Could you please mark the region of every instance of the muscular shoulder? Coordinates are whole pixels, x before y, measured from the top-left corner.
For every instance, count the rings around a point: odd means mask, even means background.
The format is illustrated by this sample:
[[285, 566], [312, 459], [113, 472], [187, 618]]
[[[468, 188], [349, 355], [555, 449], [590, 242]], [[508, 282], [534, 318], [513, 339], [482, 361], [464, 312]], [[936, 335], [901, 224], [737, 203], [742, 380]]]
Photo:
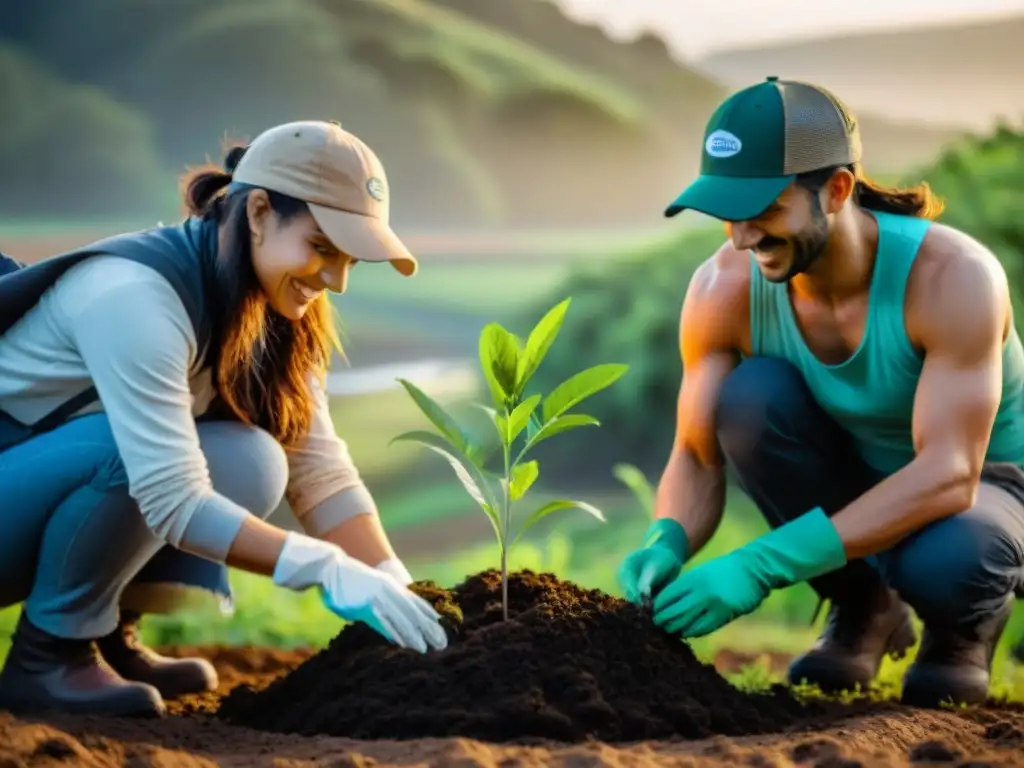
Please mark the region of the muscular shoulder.
[[748, 253], [735, 250], [728, 241], [696, 269], [688, 287], [682, 311], [680, 330], [682, 344], [696, 345], [701, 348], [736, 351], [746, 351], [749, 347], [749, 317], [750, 261]]
[[934, 223], [923, 241], [908, 280], [907, 293], [907, 329], [914, 343], [921, 348], [930, 348], [944, 337], [991, 333], [993, 329], [998, 329], [1003, 339], [1013, 323], [1007, 276], [999, 260], [986, 246], [964, 232], [942, 224]]

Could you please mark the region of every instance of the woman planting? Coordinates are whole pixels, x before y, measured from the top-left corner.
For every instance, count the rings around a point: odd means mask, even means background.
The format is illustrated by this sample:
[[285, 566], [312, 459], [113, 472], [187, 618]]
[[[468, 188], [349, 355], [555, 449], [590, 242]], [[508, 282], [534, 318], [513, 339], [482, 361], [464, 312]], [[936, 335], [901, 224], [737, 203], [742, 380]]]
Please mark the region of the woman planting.
[[[269, 576], [277, 585], [296, 590], [319, 587], [326, 605], [343, 618], [363, 621], [398, 645], [424, 652], [447, 644], [435, 611], [406, 588], [412, 579], [394, 553], [344, 443], [333, 432], [323, 387], [336, 338], [327, 291], [344, 292], [349, 271], [357, 262], [389, 262], [404, 276], [415, 274], [416, 261], [389, 227], [386, 173], [372, 150], [336, 123], [300, 122], [276, 126], [227, 156], [226, 169], [199, 169], [186, 178], [185, 200], [190, 214], [182, 224], [120, 235], [0, 276], [0, 605], [24, 604], [0, 680], [0, 708], [159, 715], [167, 698], [215, 687], [216, 675], [206, 660], [163, 658], [139, 643], [137, 624], [140, 614], [164, 609], [193, 587], [229, 596], [226, 565]], [[287, 532], [263, 521], [286, 496], [305, 533]]]

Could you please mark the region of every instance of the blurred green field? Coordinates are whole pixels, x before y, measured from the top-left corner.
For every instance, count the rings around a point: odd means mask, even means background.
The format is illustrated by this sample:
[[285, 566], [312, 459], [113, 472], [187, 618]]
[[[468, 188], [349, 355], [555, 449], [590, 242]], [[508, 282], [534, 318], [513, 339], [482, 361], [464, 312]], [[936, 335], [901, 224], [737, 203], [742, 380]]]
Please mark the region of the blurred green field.
[[[144, 634], [149, 643], [222, 643], [232, 645], [254, 644], [288, 648], [325, 645], [345, 624], [322, 607], [314, 591], [296, 594], [274, 587], [267, 579], [236, 571], [233, 575], [236, 602], [234, 616], [223, 615], [211, 603], [174, 616], [151, 616], [144, 621]], [[613, 573], [619, 561], [639, 539], [646, 521], [640, 509], [621, 496], [617, 505], [604, 505], [610, 522], [603, 527], [587, 526], [581, 531], [579, 520], [565, 520], [543, 538], [525, 537], [512, 552], [509, 568], [553, 572], [582, 586], [619, 594]], [[814, 606], [814, 595], [804, 584], [774, 593], [755, 614], [736, 621], [712, 636], [690, 642], [699, 657], [710, 662], [721, 648], [753, 655], [772, 653], [796, 654], [808, 647], [822, 626], [823, 615], [813, 627], [810, 622]], [[451, 587], [469, 575], [498, 565], [497, 547], [492, 541], [484, 540], [441, 558], [410, 557], [406, 560], [415, 577]], [[741, 497], [730, 504], [723, 525], [697, 562], [721, 554], [766, 530]], [[993, 675], [993, 693], [1024, 701], [1024, 669], [1007, 658], [1011, 640], [1024, 630], [1024, 614], [1016, 613], [998, 649]], [[754, 686], [780, 680], [764, 663], [756, 661], [733, 677], [736, 684]], [[909, 659], [897, 662], [885, 660], [879, 684], [881, 694], [895, 690]], [[16, 607], [0, 613], [0, 647], [5, 644], [17, 616]], [[445, 499], [440, 495], [421, 499], [423, 513]], [[602, 499], [589, 498], [601, 507]]]
[[[526, 306], [557, 287], [570, 274], [571, 266], [559, 260], [541, 262], [533, 261], [526, 265], [500, 260], [493, 264], [482, 261], [428, 265], [412, 280], [402, 280], [391, 270], [376, 269], [373, 264], [366, 269], [358, 268], [352, 275], [352, 290], [360, 301], [381, 300], [392, 302], [408, 302], [410, 307], [439, 308], [458, 307], [461, 311], [476, 312], [486, 315], [496, 312], [505, 312]], [[343, 298], [338, 305], [343, 308], [345, 303]]]
[[[351, 414], [337, 424], [364, 470], [381, 505], [382, 518], [406, 561], [414, 576], [451, 587], [468, 576], [498, 564], [498, 551], [487, 523], [444, 462], [408, 446], [387, 447], [390, 436], [425, 424], [402, 390], [339, 401], [335, 407]], [[236, 571], [232, 574], [236, 600], [234, 616], [226, 616], [211, 602], [172, 616], [149, 616], [144, 623], [145, 638], [152, 643], [212, 643], [323, 647], [343, 626], [343, 622], [324, 609], [314, 591], [298, 594], [274, 587], [268, 579]], [[638, 542], [647, 523], [646, 513], [625, 487], [609, 493], [572, 489], [575, 497], [594, 503], [605, 512], [608, 522], [603, 525], [586, 515], [567, 513], [547, 526], [538, 525], [517, 544], [510, 557], [510, 567], [552, 572], [586, 587], [619, 595], [614, 572], [621, 559]], [[690, 643], [700, 657], [710, 662], [721, 648], [756, 655], [763, 653], [797, 653], [809, 646], [822, 625], [825, 612], [810, 626], [816, 597], [806, 584], [773, 593], [756, 613], [739, 620], [710, 637]], [[727, 512], [720, 528], [695, 563], [725, 552], [768, 530], [754, 508], [740, 492], [730, 488]], [[1024, 613], [1016, 613], [999, 648], [993, 679], [994, 691], [1024, 701], [1024, 670], [1006, 657], [1011, 643], [1024, 629]], [[764, 663], [756, 662], [733, 677], [736, 684], [755, 687], [778, 679]], [[475, 533], [470, 540], [435, 548], [423, 545], [432, 529]], [[884, 662], [881, 691], [894, 689], [907, 662]], [[0, 655], [3, 651], [17, 616], [17, 607], [0, 612]], [[543, 486], [543, 466], [539, 490], [526, 496], [532, 506], [556, 492]]]
[[[356, 364], [437, 356], [460, 357], [475, 363], [477, 332], [484, 323], [509, 316], [554, 292], [580, 260], [567, 258], [545, 261], [496, 258], [472, 262], [449, 259], [426, 264], [415, 280], [404, 280], [388, 268], [361, 267], [353, 275], [349, 294], [337, 301], [349, 349]], [[442, 459], [412, 445], [388, 445], [393, 436], [428, 424], [403, 389], [395, 388], [377, 393], [335, 398], [331, 410], [339, 434], [346, 440], [379, 505], [384, 524], [415, 577], [448, 586], [499, 562], [491, 527]], [[552, 488], [541, 465], [541, 479], [526, 499], [532, 504], [570, 494], [602, 508], [609, 521], [604, 525], [585, 515], [568, 512], [533, 528], [511, 554], [510, 567], [549, 571], [586, 587], [619, 594], [614, 572], [619, 562], [639, 541], [648, 519], [630, 492], [610, 478], [599, 487], [575, 486]], [[143, 627], [151, 643], [215, 643], [321, 647], [339, 631], [343, 623], [323, 608], [314, 592], [297, 595], [274, 587], [267, 579], [237, 572], [232, 575], [237, 595], [234, 616], [222, 615], [212, 603], [173, 616], [147, 617]], [[824, 612], [811, 627], [816, 597], [805, 584], [773, 593], [757, 612], [692, 645], [708, 661], [722, 648], [749, 653], [797, 653], [809, 646], [824, 622]], [[741, 492], [731, 488], [724, 522], [697, 562], [728, 551], [767, 530], [765, 524]], [[1000, 645], [994, 671], [994, 690], [1024, 701], [1024, 670], [1007, 659], [1008, 649], [1024, 630], [1024, 615], [1017, 611]], [[775, 679], [757, 664], [735, 678], [740, 685], [758, 685]], [[18, 609], [0, 611], [0, 653], [4, 652]], [[439, 398], [462, 415], [469, 412], [465, 400], [478, 394], [470, 390]], [[895, 685], [907, 662], [887, 662], [882, 673], [886, 685]], [[615, 440], [609, 429], [596, 432], [594, 441]], [[594, 257], [592, 266], [599, 269], [606, 259]], [[293, 525], [283, 514], [277, 522]]]

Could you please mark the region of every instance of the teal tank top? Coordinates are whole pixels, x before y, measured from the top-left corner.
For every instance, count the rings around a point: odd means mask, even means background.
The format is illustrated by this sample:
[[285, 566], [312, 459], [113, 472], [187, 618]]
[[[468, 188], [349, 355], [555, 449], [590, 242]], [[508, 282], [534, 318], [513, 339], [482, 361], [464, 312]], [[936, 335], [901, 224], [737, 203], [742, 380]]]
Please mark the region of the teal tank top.
[[[751, 256], [750, 308], [752, 351], [754, 355], [781, 358], [793, 363], [801, 372], [818, 404], [853, 437], [858, 454], [871, 466], [884, 473], [893, 473], [914, 459], [912, 420], [914, 399], [924, 359], [911, 344], [904, 325], [904, 294], [911, 267], [931, 221], [923, 219], [872, 211], [879, 228], [875, 269], [871, 281], [865, 329], [859, 347], [846, 361], [833, 365], [822, 363], [808, 347], [798, 326], [786, 285], [766, 281]], [[1024, 349], [1014, 328], [1003, 348], [1003, 374], [1002, 395], [986, 458], [990, 462], [1008, 462], [1024, 467]]]

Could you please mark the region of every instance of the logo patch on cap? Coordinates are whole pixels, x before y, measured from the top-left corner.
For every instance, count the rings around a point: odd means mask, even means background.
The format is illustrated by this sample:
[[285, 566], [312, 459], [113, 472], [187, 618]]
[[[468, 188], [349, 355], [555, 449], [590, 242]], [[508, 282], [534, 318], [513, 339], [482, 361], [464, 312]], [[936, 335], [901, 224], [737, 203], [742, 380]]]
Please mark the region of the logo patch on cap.
[[366, 185], [367, 190], [371, 197], [379, 202], [383, 202], [386, 194], [386, 186], [382, 179], [378, 177], [372, 177], [367, 180]]
[[740, 139], [730, 132], [723, 130], [717, 130], [708, 135], [705, 145], [705, 150], [707, 154], [713, 157], [722, 158], [730, 157], [737, 154], [741, 151], [742, 145]]

